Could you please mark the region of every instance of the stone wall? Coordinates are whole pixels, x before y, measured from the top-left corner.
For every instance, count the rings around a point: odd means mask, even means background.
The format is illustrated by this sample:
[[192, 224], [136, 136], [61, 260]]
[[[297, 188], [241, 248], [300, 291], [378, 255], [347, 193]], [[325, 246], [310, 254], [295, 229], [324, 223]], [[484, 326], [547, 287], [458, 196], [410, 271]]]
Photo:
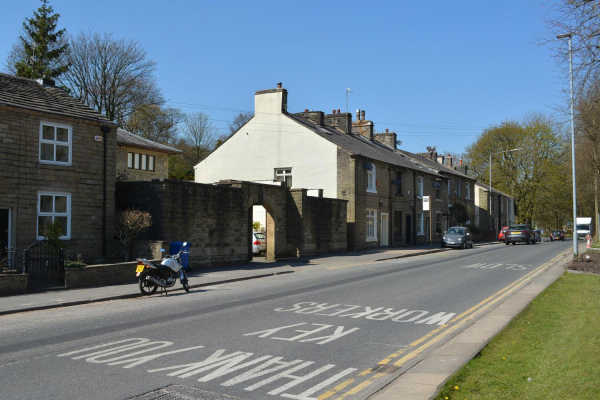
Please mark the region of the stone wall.
[[0, 274], [0, 296], [22, 294], [26, 292], [28, 287], [28, 274]]
[[[24, 249], [37, 240], [37, 226], [38, 192], [69, 193], [71, 202], [70, 215], [71, 238], [64, 241], [67, 254], [80, 253], [85, 257], [93, 258], [103, 255], [103, 186], [104, 148], [106, 144], [106, 216], [105, 235], [107, 242], [113, 235], [113, 231], [116, 149], [116, 126], [106, 136], [106, 141], [97, 141], [96, 136], [103, 136], [100, 123], [75, 118], [63, 117], [0, 105], [0, 208], [8, 208], [11, 212], [11, 246]], [[53, 123], [72, 127], [71, 165], [56, 165], [40, 163], [40, 122]]]
[[190, 243], [190, 263], [191, 267], [228, 263], [243, 262], [251, 259], [251, 247], [252, 227], [251, 214], [253, 205], [263, 205], [267, 212], [267, 260], [337, 251], [343, 251], [346, 247], [345, 237], [346, 233], [345, 225], [340, 222], [347, 219], [345, 200], [308, 197], [306, 189], [288, 189], [283, 187], [238, 181], [221, 181], [218, 185], [214, 185], [168, 180], [156, 180], [149, 182], [117, 182], [117, 208], [147, 211], [152, 215], [153, 225], [138, 236], [138, 241], [186, 241]]
[[[103, 286], [127, 283], [132, 283], [138, 280], [136, 276], [137, 261], [113, 264], [88, 266], [79, 268], [65, 268], [65, 285], [68, 289], [95, 286]], [[159, 264], [161, 260], [154, 260]]]

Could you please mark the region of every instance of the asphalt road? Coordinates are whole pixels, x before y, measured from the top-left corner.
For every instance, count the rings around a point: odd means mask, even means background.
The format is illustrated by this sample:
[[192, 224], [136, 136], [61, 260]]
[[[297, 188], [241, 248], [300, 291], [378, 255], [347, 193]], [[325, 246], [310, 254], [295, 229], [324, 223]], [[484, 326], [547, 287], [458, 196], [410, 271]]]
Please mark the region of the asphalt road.
[[295, 399], [324, 398], [366, 398], [453, 335], [466, 317], [510, 293], [509, 288], [571, 246], [571, 241], [529, 245], [493, 245], [402, 259], [363, 264], [358, 257], [349, 254], [321, 264], [298, 266], [294, 274], [233, 283], [172, 294], [0, 316], [0, 399], [102, 399], [157, 398], [162, 394], [170, 398], [245, 399], [288, 398]]

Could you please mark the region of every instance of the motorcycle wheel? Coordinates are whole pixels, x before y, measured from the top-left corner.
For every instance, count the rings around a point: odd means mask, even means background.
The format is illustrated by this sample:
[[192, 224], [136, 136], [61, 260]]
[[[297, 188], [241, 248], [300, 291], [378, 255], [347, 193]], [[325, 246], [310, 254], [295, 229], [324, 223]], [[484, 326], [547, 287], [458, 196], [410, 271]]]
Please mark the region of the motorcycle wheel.
[[147, 280], [146, 281], [147, 272], [145, 272], [140, 275], [139, 280], [139, 286], [140, 290], [143, 295], [150, 295], [154, 294], [157, 290], [158, 286], [154, 282]]
[[187, 277], [187, 275], [184, 270], [183, 272], [184, 278], [185, 279], [183, 283], [182, 284], [184, 289], [186, 293], [189, 293], [189, 283]]

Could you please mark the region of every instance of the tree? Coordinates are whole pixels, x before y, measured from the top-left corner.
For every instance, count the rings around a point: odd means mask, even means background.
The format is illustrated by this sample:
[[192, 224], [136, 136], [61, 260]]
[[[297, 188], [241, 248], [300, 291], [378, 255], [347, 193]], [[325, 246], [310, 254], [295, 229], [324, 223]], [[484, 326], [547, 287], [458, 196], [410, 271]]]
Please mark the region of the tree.
[[129, 261], [129, 257], [131, 248], [131, 244], [134, 238], [138, 236], [141, 231], [152, 225], [152, 219], [150, 213], [131, 209], [130, 210], [120, 211], [115, 217], [115, 234], [117, 237], [125, 247], [125, 261]]
[[[519, 121], [508, 121], [496, 126], [492, 126], [484, 131], [477, 141], [468, 147], [465, 155], [470, 166], [470, 173], [477, 179], [489, 185], [489, 156], [493, 153], [498, 153], [492, 156], [493, 188], [514, 196], [518, 221], [530, 223], [548, 219], [548, 210], [540, 207], [540, 203], [554, 196], [564, 196], [564, 184], [553, 187], [560, 192], [552, 194], [547, 181], [555, 176], [565, 176], [565, 160], [566, 143], [564, 135], [553, 121], [541, 114], [532, 113]], [[522, 151], [500, 153], [517, 148], [523, 148]]]
[[61, 81], [70, 91], [73, 95], [111, 120], [116, 120], [122, 126], [126, 126], [127, 119], [139, 109], [151, 105], [160, 105], [164, 103], [161, 91], [157, 86], [155, 76], [156, 62], [146, 59], [146, 53], [136, 40], [114, 39], [111, 33], [83, 33], [71, 38], [67, 58], [71, 68], [61, 77]]
[[240, 112], [234, 117], [233, 122], [229, 123], [229, 137], [233, 134], [238, 130], [245, 124], [253, 117], [253, 113], [249, 112]]
[[68, 70], [69, 64], [64, 59], [64, 54], [69, 47], [65, 37], [66, 29], [56, 30], [59, 14], [54, 13], [53, 8], [48, 5], [48, 0], [42, 0], [42, 5], [33, 14], [33, 18], [26, 18], [23, 24], [23, 30], [16, 44], [14, 44], [7, 58], [5, 66], [9, 72], [19, 76], [31, 79], [45, 78], [57, 78]]
[[170, 107], [161, 107], [157, 105], [148, 105], [137, 109], [131, 116], [126, 119], [124, 128], [130, 132], [151, 140], [162, 143], [172, 143], [176, 140], [178, 131], [177, 125], [184, 120], [185, 116], [179, 109]]

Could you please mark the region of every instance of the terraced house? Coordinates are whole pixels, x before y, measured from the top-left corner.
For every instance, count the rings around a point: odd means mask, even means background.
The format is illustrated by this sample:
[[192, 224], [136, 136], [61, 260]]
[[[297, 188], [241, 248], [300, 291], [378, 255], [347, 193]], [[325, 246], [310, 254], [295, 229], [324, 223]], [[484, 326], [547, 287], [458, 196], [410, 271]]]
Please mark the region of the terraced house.
[[[281, 184], [294, 188], [314, 189], [326, 197], [348, 200], [348, 249], [353, 250], [384, 246], [393, 246], [428, 243], [431, 239], [438, 242], [441, 236], [432, 234], [441, 230], [441, 220], [436, 217], [448, 210], [448, 198], [440, 193], [448, 178], [426, 165], [396, 150], [396, 133], [390, 132], [375, 134], [373, 121], [366, 120], [364, 110], [353, 122], [351, 114], [333, 110], [331, 114], [306, 109], [299, 113], [289, 113], [287, 109], [288, 92], [279, 83], [276, 89], [258, 91], [255, 95], [255, 113], [253, 117], [206, 158], [195, 167], [195, 182], [212, 183], [230, 179]], [[423, 199], [426, 195], [433, 199], [439, 197], [439, 201], [431, 201], [432, 211], [423, 211]]]
[[38, 81], [0, 74], [0, 190], [0, 247], [17, 247], [22, 250], [44, 236], [45, 228], [54, 221], [60, 222], [62, 229], [61, 238], [69, 250], [76, 251], [89, 258], [106, 256], [108, 240], [112, 238], [113, 230], [117, 125], [92, 109], [77, 101], [61, 89], [54, 87], [53, 81], [45, 79]]

